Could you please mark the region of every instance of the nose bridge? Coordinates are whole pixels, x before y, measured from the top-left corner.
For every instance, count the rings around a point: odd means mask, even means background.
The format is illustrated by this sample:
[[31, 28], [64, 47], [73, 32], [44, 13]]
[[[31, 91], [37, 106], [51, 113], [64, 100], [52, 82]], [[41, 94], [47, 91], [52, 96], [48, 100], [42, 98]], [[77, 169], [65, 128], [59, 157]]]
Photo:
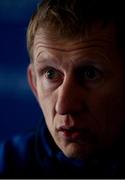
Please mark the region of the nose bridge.
[[60, 88], [59, 92], [60, 90], [60, 99], [62, 97], [64, 99], [69, 99], [70, 101], [74, 99], [77, 95], [77, 83], [74, 83], [76, 82], [72, 79], [67, 79], [67, 81], [66, 79]]
[[80, 106], [81, 101], [80, 100], [80, 88], [77, 83], [73, 78], [68, 78], [66, 79], [65, 79], [61, 86], [58, 89], [58, 96], [56, 104], [56, 111], [61, 114], [66, 114], [71, 112], [72, 111], [77, 111], [77, 110]]

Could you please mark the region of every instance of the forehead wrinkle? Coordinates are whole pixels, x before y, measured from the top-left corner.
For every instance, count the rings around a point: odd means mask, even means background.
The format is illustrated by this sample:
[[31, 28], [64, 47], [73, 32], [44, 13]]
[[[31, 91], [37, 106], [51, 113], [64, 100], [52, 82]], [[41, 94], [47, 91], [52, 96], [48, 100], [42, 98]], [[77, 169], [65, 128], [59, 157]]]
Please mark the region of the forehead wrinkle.
[[[47, 53], [46, 50], [43, 49], [42, 51], [38, 52], [37, 56], [36, 57], [36, 62], [35, 60], [36, 64], [44, 63], [42, 64], [47, 63], [48, 63], [52, 62], [56, 64], [58, 63], [57, 58], [57, 56], [56, 56], [52, 53], [48, 51]], [[38, 57], [42, 56], [41, 57], [41, 58]]]
[[[84, 63], [91, 64], [89, 63], [94, 64], [103, 64], [108, 63], [109, 65], [110, 61], [109, 57], [98, 49], [97, 49], [93, 51], [90, 52], [92, 53], [90, 53], [86, 51], [82, 53], [76, 52], [74, 52], [73, 56], [70, 56], [70, 54], [67, 56], [66, 57], [68, 58], [65, 58], [65, 54], [63, 54], [62, 54], [61, 58], [56, 56], [57, 57], [52, 56], [54, 55], [50, 53], [50, 55], [46, 53], [44, 54], [46, 55], [42, 57], [44, 58], [39, 59], [36, 61], [35, 61], [37, 65], [42, 64], [49, 64], [47, 65], [53, 64], [57, 66], [57, 65], [61, 67], [63, 67], [63, 63], [69, 61], [65, 61], [70, 58], [71, 62], [70, 60], [70, 67], [71, 65], [71, 64], [76, 66], [76, 65], [79, 66], [84, 65]], [[66, 67], [68, 67], [67, 64], [68, 63], [66, 63]], [[62, 56], [64, 55], [64, 57]]]
[[[104, 43], [102, 44], [96, 44], [95, 41], [91, 41], [91, 44], [88, 44], [87, 42], [86, 46], [81, 45], [80, 47], [76, 47], [71, 49], [72, 48], [66, 49], [61, 48], [63, 47], [59, 48], [54, 47], [50, 46], [41, 45], [43, 44], [39, 43], [39, 45], [34, 49], [37, 49], [38, 53], [36, 56], [36, 59], [44, 52], [48, 49], [57, 51], [67, 53], [72, 53], [73, 52], [82, 50], [92, 48], [102, 48], [106, 47], [104, 46], [108, 44], [109, 45], [110, 45], [112, 44], [106, 41], [103, 41], [107, 43], [105, 44]], [[43, 47], [43, 51], [42, 49]], [[44, 49], [45, 47], [45, 51]], [[40, 48], [40, 52], [39, 50]], [[95, 43], [92, 43], [93, 42]]]
[[[65, 52], [70, 52], [80, 50], [89, 48], [94, 47], [100, 47], [104, 48], [104, 45], [94, 45], [94, 46], [92, 45], [88, 45], [88, 46], [76, 48], [68, 49], [64, 49], [60, 48], [62, 49], [58, 48], [57, 48], [49, 46], [38, 46], [41, 48], [51, 49], [52, 50], [59, 51], [62, 52], [60, 51]], [[38, 55], [42, 53], [44, 51], [40, 52], [39, 53], [37, 56], [38, 58]]]
[[37, 42], [34, 41], [34, 45], [38, 44], [39, 43], [45, 45], [50, 44], [50, 42], [55, 42], [55, 44], [58, 44], [59, 41], [59, 44], [64, 43], [64, 44], [68, 42], [71, 44], [76, 45], [87, 43], [90, 41], [90, 42], [93, 41], [104, 41], [111, 42], [115, 39], [112, 38], [112, 36], [107, 37], [109, 36], [94, 37], [93, 38], [89, 36], [88, 38], [83, 38], [82, 40], [82, 38], [76, 41], [75, 39], [71, 40], [72, 39], [64, 39], [66, 40], [61, 39], [57, 39], [53, 40], [50, 38], [51, 39], [47, 38], [44, 40], [43, 39], [41, 36], [40, 37], [39, 36], [37, 41], [36, 39], [38, 38], [35, 38], [35, 39]]
[[[112, 37], [110, 33], [110, 36], [106, 37], [105, 36], [99, 37], [98, 36], [94, 37], [89, 37], [85, 39], [85, 38], [80, 40], [74, 41], [76, 40], [69, 40], [68, 42], [68, 39], [66, 40], [57, 39], [53, 41], [51, 39], [47, 38], [42, 38], [42, 36], [38, 35], [37, 36], [34, 41], [34, 51], [37, 52], [33, 55], [37, 56], [34, 58], [36, 59], [44, 52], [49, 53], [49, 50], [56, 50], [54, 51], [65, 53], [71, 53], [82, 50], [92, 48], [102, 48], [102, 49], [108, 46], [115, 46], [113, 35]], [[54, 55], [52, 54], [55, 54], [50, 51], [50, 54]]]

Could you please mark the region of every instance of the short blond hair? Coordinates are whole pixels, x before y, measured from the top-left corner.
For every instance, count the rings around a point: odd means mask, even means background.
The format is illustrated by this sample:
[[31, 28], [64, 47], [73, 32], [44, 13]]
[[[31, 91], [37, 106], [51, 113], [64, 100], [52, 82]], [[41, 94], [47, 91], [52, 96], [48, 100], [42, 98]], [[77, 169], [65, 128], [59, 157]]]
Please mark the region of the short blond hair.
[[[94, 22], [98, 20], [101, 20], [104, 24], [105, 25], [110, 22], [112, 21], [123, 30], [123, 23], [124, 25], [123, 19], [125, 22], [125, 17], [124, 13], [121, 14], [118, 12], [122, 12], [122, 1], [119, 4], [112, 0], [59, 0], [42, 0], [42, 1], [37, 8], [36, 12], [35, 12], [31, 18], [27, 31], [27, 46], [31, 61], [32, 63], [33, 57], [33, 44], [35, 35], [38, 29], [41, 28], [51, 33], [55, 33], [58, 38], [71, 38], [75, 36], [82, 35], [84, 34], [85, 28]], [[121, 11], [117, 10], [119, 7]], [[121, 3], [121, 6], [117, 6], [120, 4]], [[122, 24], [121, 28], [120, 24]]]

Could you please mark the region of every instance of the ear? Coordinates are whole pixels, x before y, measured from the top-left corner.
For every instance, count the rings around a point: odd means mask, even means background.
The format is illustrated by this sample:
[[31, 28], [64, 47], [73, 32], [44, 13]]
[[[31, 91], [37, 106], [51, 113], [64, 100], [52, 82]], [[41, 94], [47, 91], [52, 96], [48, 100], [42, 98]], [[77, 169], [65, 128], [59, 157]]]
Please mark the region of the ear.
[[27, 69], [27, 74], [28, 82], [32, 91], [36, 98], [38, 97], [36, 83], [36, 78], [34, 70], [33, 64], [30, 64]]

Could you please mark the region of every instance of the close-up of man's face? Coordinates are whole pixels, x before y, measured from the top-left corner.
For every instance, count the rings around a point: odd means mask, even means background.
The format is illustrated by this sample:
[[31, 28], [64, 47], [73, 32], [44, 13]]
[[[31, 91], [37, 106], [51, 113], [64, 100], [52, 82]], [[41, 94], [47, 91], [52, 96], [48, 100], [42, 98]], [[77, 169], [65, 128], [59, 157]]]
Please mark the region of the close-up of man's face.
[[124, 63], [122, 55], [116, 43], [116, 35], [113, 29], [113, 26], [107, 26], [105, 29], [94, 25], [92, 29], [87, 31], [82, 38], [75, 38], [71, 40], [60, 38], [61, 39], [56, 38], [56, 35], [46, 33], [42, 28], [39, 28], [35, 36], [33, 48], [33, 63], [29, 65], [28, 72], [28, 77], [30, 85], [39, 103], [44, 115], [47, 126], [55, 142], [67, 157], [82, 159], [86, 158], [91, 154], [101, 149], [102, 150], [110, 148], [120, 135], [125, 119], [125, 98], [124, 91], [125, 93], [124, 82]]

